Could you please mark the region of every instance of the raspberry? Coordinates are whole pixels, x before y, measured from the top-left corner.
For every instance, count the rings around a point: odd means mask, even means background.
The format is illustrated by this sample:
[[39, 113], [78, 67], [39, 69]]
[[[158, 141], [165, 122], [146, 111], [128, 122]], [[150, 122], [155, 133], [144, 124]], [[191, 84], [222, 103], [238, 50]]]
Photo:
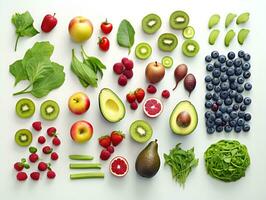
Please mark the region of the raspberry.
[[129, 70], [133, 69], [134, 66], [133, 61], [126, 58], [124, 58], [123, 57], [122, 62], [125, 67], [125, 69]]
[[18, 171], [21, 171], [25, 168], [24, 167], [23, 163], [19, 162], [16, 162], [14, 165], [14, 169]]
[[32, 123], [32, 126], [36, 131], [40, 131], [42, 129], [42, 125], [40, 121], [37, 121]]
[[122, 74], [124, 70], [124, 65], [121, 63], [115, 63], [113, 66], [113, 71], [118, 75]]
[[52, 141], [53, 145], [58, 146], [62, 143], [61, 142], [60, 139], [56, 136], [55, 136]]
[[101, 151], [100, 158], [102, 160], [108, 160], [110, 158], [111, 154], [108, 150], [104, 149]]
[[55, 127], [51, 127], [47, 129], [47, 132], [48, 136], [52, 137], [56, 134], [56, 130], [57, 131]]
[[39, 156], [35, 153], [33, 153], [29, 155], [29, 158], [30, 162], [35, 163], [39, 158]]
[[56, 173], [54, 171], [50, 170], [47, 172], [47, 178], [50, 179], [54, 179], [56, 177]]
[[59, 157], [57, 153], [55, 152], [54, 151], [51, 155], [51, 160], [57, 160]]
[[26, 173], [24, 172], [18, 172], [16, 177], [18, 181], [25, 181], [28, 177]]
[[43, 147], [42, 151], [44, 154], [48, 154], [52, 153], [53, 149], [49, 146], [44, 146], [46, 147]]
[[44, 144], [46, 142], [46, 138], [43, 136], [39, 136], [38, 139], [38, 143], [40, 144]]
[[114, 151], [114, 147], [113, 146], [109, 146], [105, 149], [112, 154]]
[[125, 86], [127, 83], [127, 77], [125, 75], [122, 74], [119, 76], [118, 83], [120, 86]]
[[149, 86], [148, 84], [147, 90], [146, 88], [147, 93], [154, 94], [158, 91], [157, 90], [155, 86], [150, 84]]
[[128, 59], [128, 58], [124, 57], [123, 59], [122, 57], [121, 63], [125, 64], [124, 63], [129, 60]]
[[31, 179], [35, 181], [38, 181], [40, 177], [40, 173], [38, 172], [32, 172], [30, 175]]
[[163, 90], [162, 93], [162, 97], [167, 99], [168, 98], [170, 97], [170, 92], [167, 90]]
[[45, 162], [40, 162], [38, 165], [38, 167], [39, 171], [43, 171], [47, 170], [48, 166]]
[[126, 70], [123, 72], [123, 76], [124, 75], [128, 78], [126, 79], [131, 79], [133, 76], [133, 71], [131, 68], [130, 70]]
[[138, 105], [135, 101], [131, 103], [130, 106], [132, 110], [136, 110], [138, 107]]

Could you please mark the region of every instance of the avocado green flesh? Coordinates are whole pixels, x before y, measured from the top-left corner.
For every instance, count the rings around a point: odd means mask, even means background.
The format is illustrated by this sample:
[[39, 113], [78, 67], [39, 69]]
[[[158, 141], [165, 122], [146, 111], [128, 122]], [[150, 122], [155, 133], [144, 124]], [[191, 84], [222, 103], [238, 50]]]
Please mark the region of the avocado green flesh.
[[99, 105], [101, 113], [106, 120], [113, 123], [117, 122], [123, 119], [125, 115], [126, 109], [125, 111], [125, 107], [120, 98], [111, 90], [107, 88], [103, 88], [99, 94]]
[[[187, 135], [193, 132], [196, 127], [197, 127], [198, 121], [198, 117], [197, 112], [194, 106], [188, 101], [180, 101], [182, 102], [178, 103], [172, 112], [169, 121], [171, 130], [176, 134], [181, 135]], [[179, 127], [176, 121], [178, 115], [184, 111], [188, 112], [191, 117], [191, 121], [188, 127]]]

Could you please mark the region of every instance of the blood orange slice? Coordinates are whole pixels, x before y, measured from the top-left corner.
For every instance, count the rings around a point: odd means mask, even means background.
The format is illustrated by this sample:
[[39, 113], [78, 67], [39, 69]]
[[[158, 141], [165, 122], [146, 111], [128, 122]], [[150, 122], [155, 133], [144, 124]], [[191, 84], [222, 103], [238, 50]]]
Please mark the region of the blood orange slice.
[[109, 165], [110, 170], [113, 175], [118, 177], [122, 177], [126, 175], [128, 171], [128, 166], [129, 166], [127, 161], [124, 157], [120, 156], [116, 156], [118, 157], [113, 158], [110, 163], [110, 167]]
[[155, 98], [150, 98], [146, 100], [143, 105], [143, 110], [146, 115], [151, 118], [153, 118], [158, 117], [161, 113], [163, 109], [163, 107], [162, 103], [159, 99]]

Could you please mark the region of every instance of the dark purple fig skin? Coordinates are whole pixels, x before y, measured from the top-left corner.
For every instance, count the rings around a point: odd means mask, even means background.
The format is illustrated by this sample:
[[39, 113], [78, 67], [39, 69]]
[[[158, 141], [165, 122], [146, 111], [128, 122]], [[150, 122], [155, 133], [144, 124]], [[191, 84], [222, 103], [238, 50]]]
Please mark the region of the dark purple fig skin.
[[185, 77], [184, 81], [184, 85], [185, 89], [189, 92], [189, 97], [191, 93], [195, 88], [196, 86], [196, 79], [194, 75], [193, 74], [189, 74]]
[[172, 89], [175, 90], [179, 82], [186, 76], [187, 72], [187, 65], [185, 64], [181, 64], [177, 66], [174, 72], [174, 75], [176, 83], [175, 87]]

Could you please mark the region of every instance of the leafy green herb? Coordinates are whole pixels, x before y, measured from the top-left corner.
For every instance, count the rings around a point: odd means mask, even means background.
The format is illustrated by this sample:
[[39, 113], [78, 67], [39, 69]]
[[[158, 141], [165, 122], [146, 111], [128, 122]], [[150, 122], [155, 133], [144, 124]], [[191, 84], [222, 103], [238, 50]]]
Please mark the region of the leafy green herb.
[[16, 40], [15, 47], [15, 51], [17, 50], [17, 46], [19, 38], [22, 37], [26, 36], [27, 37], [32, 37], [39, 33], [34, 27], [33, 24], [34, 21], [31, 15], [28, 11], [25, 12], [21, 14], [17, 13], [16, 13], [13, 15], [11, 20], [14, 25], [16, 29], [17, 38]]
[[119, 26], [117, 34], [117, 40], [118, 44], [122, 47], [129, 48], [129, 54], [134, 43], [134, 39], [135, 33], [134, 29], [130, 22], [128, 20], [124, 19], [125, 20], [122, 20]]
[[16, 95], [31, 93], [34, 97], [40, 98], [47, 95], [50, 91], [59, 87], [64, 83], [65, 78], [65, 74], [63, 70], [63, 66], [51, 61], [50, 58], [53, 52], [54, 48], [49, 42], [36, 42], [33, 47], [26, 52], [22, 60], [18, 60], [9, 66], [9, 70], [11, 74], [15, 77], [15, 85], [17, 85], [20, 81], [25, 80], [29, 80], [29, 85], [23, 90], [13, 94]]
[[75, 54], [74, 49], [72, 49], [72, 59], [71, 68], [74, 73], [79, 79], [82, 86], [86, 88], [87, 87], [90, 85], [93, 87], [97, 87], [98, 86], [97, 81], [98, 81], [97, 74], [99, 72], [102, 78], [103, 74], [103, 70], [106, 69], [106, 66], [97, 58], [96, 57], [88, 56], [82, 46], [82, 50], [81, 53], [83, 58], [83, 62], [78, 59]]
[[213, 177], [221, 180], [226, 182], [230, 182], [235, 181], [239, 179], [244, 176], [245, 176], [245, 172], [247, 168], [250, 164], [250, 158], [247, 149], [245, 145], [241, 145], [238, 141], [234, 140], [221, 140], [216, 143], [211, 145], [206, 151], [204, 155], [205, 157], [205, 165], [208, 173]]
[[169, 155], [165, 154], [164, 153], [165, 164], [169, 165], [171, 167], [172, 175], [173, 179], [178, 182], [181, 186], [184, 186], [187, 178], [189, 174], [192, 170], [192, 168], [196, 167], [198, 164], [198, 159], [195, 158], [194, 149], [195, 148], [193, 148], [189, 150], [184, 150], [180, 148], [181, 143], [179, 143], [172, 149], [170, 151]]

